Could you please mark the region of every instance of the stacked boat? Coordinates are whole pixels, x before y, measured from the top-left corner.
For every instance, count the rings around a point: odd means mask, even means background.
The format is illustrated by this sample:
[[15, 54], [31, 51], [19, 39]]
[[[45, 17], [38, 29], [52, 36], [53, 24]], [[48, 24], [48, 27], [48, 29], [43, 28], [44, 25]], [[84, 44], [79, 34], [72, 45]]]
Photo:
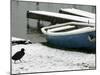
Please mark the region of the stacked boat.
[[[69, 22], [58, 24], [53, 25], [41, 28], [41, 31], [47, 36], [47, 40], [49, 44], [53, 45], [58, 48], [69, 48], [73, 49], [74, 48], [81, 49], [85, 48], [86, 49], [96, 49], [96, 36], [95, 23], [89, 23], [88, 21], [86, 22], [81, 22], [73, 21], [75, 22], [71, 21], [73, 22]], [[73, 16], [78, 16], [85, 17], [90, 19], [90, 18], [94, 20], [95, 22], [95, 14], [87, 12], [82, 10], [76, 9], [60, 9], [60, 13], [63, 14], [69, 14]]]

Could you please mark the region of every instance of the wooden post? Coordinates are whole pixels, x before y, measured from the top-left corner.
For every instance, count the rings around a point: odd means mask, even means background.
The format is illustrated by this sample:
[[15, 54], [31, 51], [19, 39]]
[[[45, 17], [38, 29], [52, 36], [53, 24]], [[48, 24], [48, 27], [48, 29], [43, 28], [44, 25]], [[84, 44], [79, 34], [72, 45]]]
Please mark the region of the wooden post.
[[36, 2], [36, 10], [39, 10], [39, 2]]
[[[40, 32], [41, 27], [40, 29], [41, 26], [40, 25], [40, 19], [38, 19], [37, 22], [37, 30]], [[36, 10], [39, 10], [39, 2], [36, 2]]]
[[38, 19], [37, 24], [37, 29], [40, 33], [41, 32], [41, 28], [40, 19]]
[[19, 1], [16, 1], [17, 6], [19, 6]]
[[88, 23], [89, 25], [89, 21], [88, 19]]
[[27, 11], [27, 33], [29, 33], [29, 27], [30, 29], [29, 24], [29, 20], [28, 15], [29, 11]]
[[75, 4], [74, 3], [73, 8], [77, 9], [77, 5]]

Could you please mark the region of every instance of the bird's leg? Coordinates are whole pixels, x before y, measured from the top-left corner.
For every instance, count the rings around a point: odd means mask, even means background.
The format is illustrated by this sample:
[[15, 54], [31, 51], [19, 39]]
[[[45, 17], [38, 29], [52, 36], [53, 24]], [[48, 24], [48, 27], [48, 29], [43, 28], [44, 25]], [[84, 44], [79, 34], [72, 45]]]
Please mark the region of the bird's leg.
[[19, 61], [24, 63], [25, 61], [22, 59]]
[[22, 62], [21, 59], [18, 61]]
[[24, 60], [22, 59], [20, 60], [24, 62]]
[[16, 64], [16, 61], [14, 61], [14, 64]]

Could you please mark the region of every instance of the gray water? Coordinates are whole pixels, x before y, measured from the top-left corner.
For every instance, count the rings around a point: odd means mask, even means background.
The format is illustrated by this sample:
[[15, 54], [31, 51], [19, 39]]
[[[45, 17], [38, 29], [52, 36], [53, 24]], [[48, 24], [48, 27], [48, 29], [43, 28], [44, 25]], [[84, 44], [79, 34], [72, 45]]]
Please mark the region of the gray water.
[[[11, 5], [11, 35], [15, 37], [21, 38], [28, 39], [34, 42], [46, 42], [45, 36], [39, 32], [37, 30], [37, 20], [33, 19], [29, 19], [29, 23], [30, 29], [27, 29], [27, 20], [26, 15], [28, 10], [40, 10], [54, 12], [58, 12], [60, 8], [75, 8], [90, 12], [95, 13], [96, 8], [95, 6], [83, 5], [66, 4], [62, 4], [48, 3], [41, 3], [41, 1], [37, 7], [36, 2], [27, 2], [23, 1], [25, 2], [21, 1], [21, 2], [16, 0], [12, 0]], [[41, 21], [41, 23], [43, 26], [47, 26], [51, 23], [49, 22], [45, 22]]]

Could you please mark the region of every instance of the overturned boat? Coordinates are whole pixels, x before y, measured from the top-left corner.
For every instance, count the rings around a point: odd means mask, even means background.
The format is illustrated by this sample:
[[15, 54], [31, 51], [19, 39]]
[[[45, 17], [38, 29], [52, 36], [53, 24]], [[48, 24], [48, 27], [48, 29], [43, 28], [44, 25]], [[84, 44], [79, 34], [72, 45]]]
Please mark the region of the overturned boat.
[[47, 40], [49, 44], [53, 45], [55, 47], [60, 48], [64, 48], [68, 49], [67, 48], [75, 49], [79, 48], [77, 49], [96, 49], [96, 44], [95, 39], [96, 41], [96, 35], [95, 24], [91, 24], [79, 22], [70, 22], [68, 23], [58, 24], [50, 26], [44, 27], [40, 30], [47, 36]]
[[59, 13], [68, 14], [78, 16], [83, 17], [90, 18], [95, 20], [95, 16], [97, 16], [93, 13], [81, 10], [73, 8], [61, 8], [59, 11]]

